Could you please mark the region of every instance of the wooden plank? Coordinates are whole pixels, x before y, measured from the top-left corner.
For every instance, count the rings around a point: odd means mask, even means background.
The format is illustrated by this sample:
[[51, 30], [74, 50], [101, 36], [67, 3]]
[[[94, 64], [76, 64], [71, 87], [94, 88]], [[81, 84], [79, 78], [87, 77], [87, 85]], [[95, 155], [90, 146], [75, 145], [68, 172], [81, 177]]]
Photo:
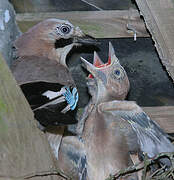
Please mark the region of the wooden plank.
[[[96, 8], [86, 3], [81, 0], [60, 0], [22, 0], [10, 0], [10, 1], [13, 5], [17, 13], [27, 13], [36, 12], [34, 13], [43, 12], [53, 12], [74, 11], [79, 11], [77, 10], [84, 11], [89, 11], [98, 10], [98, 8]], [[105, 9], [108, 9], [106, 4]], [[128, 6], [128, 2], [126, 5]], [[115, 5], [118, 5], [118, 1], [117, 4]], [[109, 0], [111, 1], [113, 0]], [[126, 0], [128, 1], [130, 0]]]
[[172, 78], [174, 81], [174, 1], [172, 0], [142, 0], [136, 0], [136, 1], [141, 13], [143, 16], [147, 27], [150, 32], [155, 43], [155, 47], [156, 47], [161, 60], [163, 64], [166, 68], [169, 74]]
[[40, 1], [32, 0], [10, 0], [13, 5], [15, 10], [17, 13], [34, 12], [43, 12], [50, 11], [48, 12], [55, 11], [57, 10], [57, 7], [54, 5], [56, 4], [51, 1], [53, 0], [38, 0]]
[[0, 51], [8, 64], [9, 65], [10, 65], [12, 60], [13, 60], [13, 50], [12, 48], [14, 40], [20, 35], [19, 29], [16, 24], [15, 19], [15, 12], [11, 4], [6, 0], [0, 0]]
[[124, 10], [118, 11], [120, 10], [112, 11], [76, 11], [72, 12], [40, 13], [31, 13], [17, 14], [16, 19], [19, 26], [22, 31], [24, 32], [29, 28], [35, 24], [45, 19], [49, 18], [53, 18], [66, 19], [73, 23], [74, 25], [78, 25], [84, 32], [89, 34], [97, 38], [112, 38], [129, 37], [133, 37], [133, 33], [131, 32], [127, 29], [127, 25], [128, 23], [136, 29], [137, 33], [137, 37], [149, 37], [149, 35], [146, 30], [144, 23], [142, 19], [140, 19], [140, 16], [137, 10], [131, 10]]
[[[54, 164], [53, 159], [49, 145], [47, 140], [45, 136], [36, 126], [36, 122], [34, 119], [33, 114], [20, 89], [16, 83], [7, 65], [4, 60], [0, 53], [0, 146], [0, 178], [5, 179], [16, 179], [13, 177], [20, 177], [18, 179], [23, 179], [22, 177], [28, 174], [33, 174], [54, 169], [56, 168]], [[37, 180], [49, 180], [58, 179], [54, 176], [45, 176], [39, 177], [38, 175]], [[33, 177], [32, 179], [37, 179]]]
[[161, 106], [159, 107], [144, 107], [143, 109], [151, 118], [152, 119], [157, 122], [160, 126], [161, 128], [165, 130], [165, 132], [170, 133], [174, 133], [174, 106]]

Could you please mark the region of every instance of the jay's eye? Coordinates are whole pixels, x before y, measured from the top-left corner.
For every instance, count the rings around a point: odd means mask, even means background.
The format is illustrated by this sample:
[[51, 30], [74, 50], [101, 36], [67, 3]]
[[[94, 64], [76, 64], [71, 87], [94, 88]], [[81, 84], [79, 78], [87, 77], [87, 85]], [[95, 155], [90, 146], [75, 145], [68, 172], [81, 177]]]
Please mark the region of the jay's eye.
[[62, 25], [60, 28], [61, 33], [66, 34], [67, 34], [71, 31], [71, 27], [67, 25]]

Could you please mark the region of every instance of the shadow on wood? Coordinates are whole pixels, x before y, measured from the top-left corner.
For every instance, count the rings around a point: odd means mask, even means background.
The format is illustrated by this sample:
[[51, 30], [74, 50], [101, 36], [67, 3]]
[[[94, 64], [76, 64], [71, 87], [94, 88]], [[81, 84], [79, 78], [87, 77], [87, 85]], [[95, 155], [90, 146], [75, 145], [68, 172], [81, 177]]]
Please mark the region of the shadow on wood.
[[[13, 78], [9, 69], [4, 60], [0, 54], [0, 109], [0, 142], [1, 146], [0, 151], [0, 176], [4, 179], [9, 176], [12, 177], [20, 177], [29, 174], [34, 173], [51, 170], [55, 168], [52, 155], [47, 141], [44, 134], [37, 129], [33, 114], [31, 110], [20, 89]], [[50, 180], [55, 178], [53, 177], [44, 176], [36, 179], [42, 179]]]

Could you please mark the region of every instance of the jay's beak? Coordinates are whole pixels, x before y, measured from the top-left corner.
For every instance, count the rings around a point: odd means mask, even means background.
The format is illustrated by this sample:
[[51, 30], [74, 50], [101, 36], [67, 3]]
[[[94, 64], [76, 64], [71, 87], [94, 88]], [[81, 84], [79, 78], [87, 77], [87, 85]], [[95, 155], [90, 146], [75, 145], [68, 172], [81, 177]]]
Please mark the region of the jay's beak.
[[100, 43], [93, 37], [86, 34], [82, 35], [84, 36], [78, 36], [74, 37], [73, 41], [74, 43], [78, 43], [85, 46], [98, 46]]
[[96, 46], [100, 44], [95, 38], [82, 32], [79, 27], [76, 27], [75, 30], [74, 35], [73, 42], [76, 43], [87, 46]]

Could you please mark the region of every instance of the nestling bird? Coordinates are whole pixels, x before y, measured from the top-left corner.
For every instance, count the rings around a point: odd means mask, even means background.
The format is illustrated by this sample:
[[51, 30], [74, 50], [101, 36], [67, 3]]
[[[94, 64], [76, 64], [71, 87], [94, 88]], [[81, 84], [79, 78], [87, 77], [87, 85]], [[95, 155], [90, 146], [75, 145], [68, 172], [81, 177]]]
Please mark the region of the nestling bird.
[[[82, 59], [86, 69], [91, 73], [93, 78], [88, 85], [93, 99], [91, 104], [92, 108], [87, 109], [86, 118], [82, 136], [86, 153], [87, 167], [87, 179], [94, 180], [98, 179], [103, 180], [109, 176], [109, 174], [113, 174], [122, 169], [127, 167], [131, 163], [129, 155], [130, 152], [135, 152], [140, 150], [151, 158], [162, 152], [174, 152], [174, 146], [167, 138], [167, 134], [152, 120], [148, 116], [134, 101], [126, 101], [125, 99], [129, 90], [129, 81], [124, 69], [120, 64], [118, 59], [115, 54], [111, 43], [109, 43], [109, 56], [107, 64], [98, 64], [96, 67], [84, 59]], [[170, 161], [166, 158], [160, 159], [160, 163], [170, 166]], [[123, 179], [137, 179], [136, 174], [131, 174], [133, 176], [123, 177]]]
[[[126, 73], [114, 54], [112, 45], [110, 43], [109, 50], [109, 54], [108, 63], [104, 64], [99, 58], [96, 52], [94, 54], [94, 60], [93, 65], [88, 62], [82, 58], [83, 63], [87, 69], [91, 74], [88, 78], [88, 85], [90, 95], [91, 94], [92, 98], [85, 111], [81, 120], [85, 127], [80, 127], [82, 134], [78, 137], [63, 137], [61, 145], [59, 149], [59, 168], [71, 176], [73, 176], [73, 179], [92, 180], [105, 180], [111, 174], [113, 174], [120, 170], [120, 169], [125, 168], [132, 164], [129, 154], [129, 148], [126, 139], [125, 132], [121, 130], [114, 119], [108, 116], [99, 109], [101, 105], [107, 102], [117, 99], [121, 100], [125, 98], [128, 92], [129, 88], [129, 82]], [[127, 180], [137, 179], [136, 173], [123, 177]], [[120, 72], [120, 75], [117, 73]]]
[[65, 125], [75, 123], [77, 122], [74, 115], [78, 100], [78, 94], [76, 86], [72, 78], [68, 68], [66, 64], [66, 57], [73, 47], [78, 47], [82, 45], [96, 45], [96, 40], [90, 36], [86, 35], [81, 31], [79, 27], [75, 27], [69, 22], [65, 20], [53, 19], [48, 19], [41, 22], [30, 29], [20, 37], [16, 40], [14, 45], [16, 49], [16, 59], [13, 64], [11, 68], [14, 75], [17, 81], [25, 95], [35, 115], [35, 117], [40, 123], [43, 128], [52, 125]]

